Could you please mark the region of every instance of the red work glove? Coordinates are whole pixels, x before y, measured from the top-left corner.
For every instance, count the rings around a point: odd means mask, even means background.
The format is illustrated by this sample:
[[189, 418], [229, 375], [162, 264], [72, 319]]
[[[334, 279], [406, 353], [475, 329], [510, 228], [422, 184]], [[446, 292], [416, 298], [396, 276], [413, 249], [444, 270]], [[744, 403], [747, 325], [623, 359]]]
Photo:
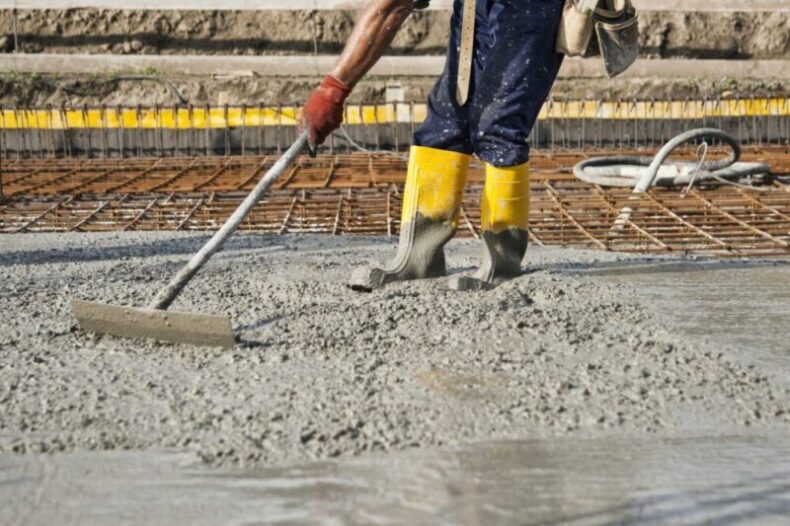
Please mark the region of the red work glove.
[[352, 89], [339, 79], [331, 75], [327, 75], [322, 81], [318, 88], [313, 92], [305, 104], [302, 116], [302, 124], [309, 132], [310, 147], [313, 153], [318, 145], [324, 142], [327, 136], [342, 125], [344, 104]]

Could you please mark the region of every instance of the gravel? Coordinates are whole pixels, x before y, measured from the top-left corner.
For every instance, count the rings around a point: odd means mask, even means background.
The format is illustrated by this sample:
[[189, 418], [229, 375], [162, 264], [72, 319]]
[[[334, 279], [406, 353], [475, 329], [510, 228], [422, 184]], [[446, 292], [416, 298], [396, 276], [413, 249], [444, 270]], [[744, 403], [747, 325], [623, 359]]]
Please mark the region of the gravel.
[[[203, 234], [129, 232], [106, 234], [29, 234], [0, 236], [0, 309], [5, 313], [0, 335], [0, 451], [27, 452], [173, 448], [194, 453], [212, 465], [258, 465], [355, 455], [367, 452], [457, 444], [483, 440], [564, 436], [653, 436], [680, 430], [721, 430], [790, 424], [790, 392], [752, 369], [676, 333], [635, 298], [631, 286], [601, 283], [588, 276], [557, 272], [557, 268], [601, 266], [631, 257], [600, 252], [536, 247], [526, 256], [530, 272], [489, 292], [454, 292], [443, 279], [396, 284], [372, 293], [354, 293], [344, 283], [354, 267], [383, 261], [394, 253], [394, 239], [243, 235], [236, 237], [187, 288], [171, 309], [231, 315], [241, 342], [233, 351], [81, 334], [68, 306], [70, 297], [142, 306], [207, 238]], [[471, 272], [481, 251], [476, 241], [456, 240], [449, 245], [448, 264], [455, 271]]]

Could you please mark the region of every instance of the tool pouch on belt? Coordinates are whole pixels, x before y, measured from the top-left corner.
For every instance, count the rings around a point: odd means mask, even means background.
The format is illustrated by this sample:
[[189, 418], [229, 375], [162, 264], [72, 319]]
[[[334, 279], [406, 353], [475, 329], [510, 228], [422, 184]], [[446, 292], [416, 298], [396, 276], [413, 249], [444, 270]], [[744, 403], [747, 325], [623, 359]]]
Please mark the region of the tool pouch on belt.
[[638, 39], [639, 35], [637, 14], [631, 3], [631, 0], [604, 0], [609, 9], [597, 8], [595, 12], [595, 27], [606, 73], [611, 78], [623, 72], [634, 63], [638, 55], [639, 49]]
[[[638, 40], [638, 22], [637, 13], [630, 0], [566, 0], [557, 40], [557, 51], [570, 56], [584, 55], [591, 39], [593, 29], [595, 29], [606, 73], [611, 78], [625, 71], [637, 58], [639, 49]], [[600, 4], [604, 7], [595, 7]]]
[[556, 52], [571, 56], [581, 56], [585, 54], [591, 39], [594, 27], [593, 14], [599, 0], [566, 0], [564, 5], [556, 43]]

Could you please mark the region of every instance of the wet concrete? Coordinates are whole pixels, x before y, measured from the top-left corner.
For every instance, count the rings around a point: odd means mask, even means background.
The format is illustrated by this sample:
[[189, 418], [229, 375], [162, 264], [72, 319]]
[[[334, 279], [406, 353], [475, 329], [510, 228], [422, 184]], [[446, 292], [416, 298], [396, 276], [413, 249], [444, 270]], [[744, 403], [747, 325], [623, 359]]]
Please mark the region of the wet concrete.
[[697, 262], [676, 270], [668, 266], [641, 272], [608, 273], [603, 281], [634, 286], [640, 299], [676, 329], [686, 335], [692, 341], [722, 351], [742, 364], [755, 367], [778, 383], [790, 386], [790, 328], [786, 325], [790, 319], [790, 261], [749, 262], [723, 262]]
[[[189, 287], [175, 308], [231, 315], [244, 344], [231, 351], [93, 337], [75, 332], [67, 301], [73, 297], [142, 305], [207, 236], [168, 233], [95, 235], [13, 235], [0, 237], [0, 307], [6, 315], [0, 334], [0, 504], [11, 523], [140, 524], [295, 523], [642, 524], [783, 524], [790, 511], [790, 392], [790, 354], [786, 343], [790, 267], [784, 262], [725, 263], [625, 256], [591, 251], [530, 248], [527, 258], [532, 272], [491, 292], [461, 294], [446, 289], [445, 280], [397, 284], [369, 294], [353, 293], [344, 286], [349, 265], [381, 263], [394, 253], [394, 240], [355, 238], [238, 236]], [[479, 243], [455, 240], [449, 244], [448, 267], [469, 274], [479, 262]]]
[[241, 471], [220, 471], [193, 464], [188, 454], [113, 452], [30, 456], [0, 455], [0, 501], [11, 524], [149, 525], [280, 524], [418, 524], [521, 525], [544, 524], [596, 525], [613, 524], [786, 524], [790, 509], [790, 439], [785, 436], [741, 436], [588, 440], [581, 438], [486, 443], [462, 447], [372, 455], [344, 461], [326, 461], [294, 466]]
[[[458, 293], [447, 288], [445, 279], [395, 284], [367, 295], [348, 290], [349, 267], [380, 264], [394, 254], [394, 240], [250, 235], [235, 237], [173, 305], [174, 310], [230, 315], [243, 344], [231, 351], [79, 334], [67, 304], [72, 297], [125, 305], [144, 305], [207, 236], [169, 233], [117, 233], [102, 235], [12, 235], [0, 237], [0, 307], [7, 317], [0, 330], [0, 451], [13, 452], [179, 448], [215, 465], [266, 465], [392, 450], [445, 446], [495, 439], [520, 439], [567, 436], [649, 436], [681, 430], [715, 434], [790, 424], [789, 389], [721, 352], [690, 341], [633, 295], [633, 288], [548, 269], [615, 264], [634, 259], [620, 255], [577, 250], [531, 249], [527, 258], [534, 272], [487, 292]], [[448, 252], [448, 266], [455, 271], [471, 272], [479, 263], [479, 243], [454, 240]]]

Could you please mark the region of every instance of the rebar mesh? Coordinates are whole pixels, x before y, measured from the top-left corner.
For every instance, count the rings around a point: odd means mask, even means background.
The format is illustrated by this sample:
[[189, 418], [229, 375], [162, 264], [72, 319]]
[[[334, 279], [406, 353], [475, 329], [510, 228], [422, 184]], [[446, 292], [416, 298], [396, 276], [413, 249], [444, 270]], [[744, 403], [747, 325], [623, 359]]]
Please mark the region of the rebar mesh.
[[[268, 156], [131, 159], [24, 159], [7, 161], [2, 174], [4, 201], [0, 206], [0, 232], [42, 232], [142, 230], [212, 230], [218, 228], [277, 157]], [[636, 202], [636, 210], [626, 227], [615, 236], [610, 229], [621, 205], [634, 204], [627, 189], [604, 188], [577, 181], [568, 169], [585, 155], [581, 152], [540, 152], [532, 156], [533, 174], [530, 217], [530, 239], [535, 244], [580, 246], [607, 250], [639, 252], [685, 252], [722, 256], [790, 256], [790, 186], [780, 178], [768, 178], [759, 192], [728, 185], [705, 185], [683, 196], [675, 189], [653, 189]], [[397, 235], [406, 163], [399, 157], [382, 154], [343, 154], [301, 159], [260, 202], [240, 228], [275, 233], [324, 233], [338, 235]], [[474, 164], [464, 199], [459, 235], [477, 235], [479, 228], [479, 200], [483, 178], [482, 167]], [[747, 148], [743, 159], [768, 162], [773, 174], [790, 174], [790, 149], [782, 147]]]

